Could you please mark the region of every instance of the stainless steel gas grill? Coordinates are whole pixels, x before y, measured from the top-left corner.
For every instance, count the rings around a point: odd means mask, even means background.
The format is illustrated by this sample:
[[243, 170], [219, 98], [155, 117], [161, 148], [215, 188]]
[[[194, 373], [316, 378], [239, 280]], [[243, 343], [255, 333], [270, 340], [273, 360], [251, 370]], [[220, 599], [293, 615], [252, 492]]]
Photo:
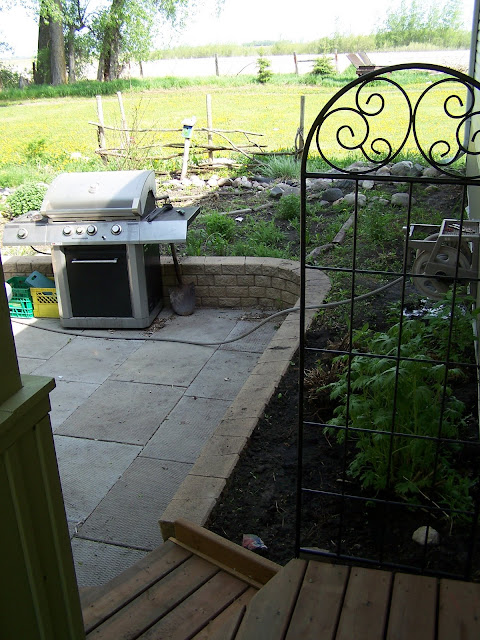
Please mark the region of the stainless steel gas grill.
[[199, 207], [174, 208], [169, 204], [157, 208], [155, 177], [154, 171], [118, 171], [62, 174], [53, 181], [46, 194], [40, 210], [23, 215], [5, 225], [3, 245], [51, 246], [53, 267], [59, 301], [60, 323], [66, 327], [111, 328], [137, 328], [149, 326], [162, 307], [162, 289], [159, 244], [185, 243], [188, 225], [198, 213]]

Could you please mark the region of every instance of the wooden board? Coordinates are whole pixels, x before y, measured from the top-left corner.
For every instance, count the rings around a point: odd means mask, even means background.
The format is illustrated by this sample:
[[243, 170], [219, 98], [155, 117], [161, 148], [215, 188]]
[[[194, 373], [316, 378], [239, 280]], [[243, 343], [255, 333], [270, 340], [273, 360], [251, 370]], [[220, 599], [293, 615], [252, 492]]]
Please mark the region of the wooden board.
[[438, 640], [480, 640], [480, 584], [463, 582], [443, 579], [440, 584], [439, 602]]
[[435, 640], [437, 588], [437, 579], [422, 576], [403, 574], [395, 574], [386, 640]]
[[157, 582], [87, 635], [88, 640], [94, 638], [107, 640], [132, 640], [138, 637], [165, 615], [176, 607], [197, 589], [215, 575], [218, 571], [217, 567], [199, 558], [192, 556], [177, 568], [167, 574], [161, 581]]
[[280, 570], [281, 566], [225, 539], [220, 536], [184, 519], [177, 519], [175, 523], [175, 542], [179, 542], [186, 548], [216, 564], [222, 569], [231, 571], [235, 576], [249, 578], [251, 584], [258, 587], [265, 584]]
[[391, 588], [392, 576], [390, 572], [364, 568], [352, 568], [340, 617], [337, 633], [335, 640], [378, 640], [383, 640], [387, 616]]
[[237, 640], [250, 640], [254, 639], [271, 640], [284, 637], [288, 627], [306, 569], [307, 564], [305, 560], [296, 559], [291, 561], [258, 592], [248, 606], [237, 634]]
[[347, 567], [311, 561], [308, 565], [295, 606], [286, 638], [288, 640], [317, 640], [321, 638], [326, 640], [334, 637], [337, 622], [342, 604], [349, 573], [349, 569]]
[[227, 607], [239, 596], [248, 589], [248, 585], [229, 574], [224, 572], [219, 572], [204, 584], [142, 635], [142, 640], [183, 640], [198, 632]]
[[246, 607], [250, 601], [257, 592], [254, 588], [250, 587], [228, 607], [197, 634], [191, 640], [233, 640], [239, 627], [241, 621], [245, 612]]
[[82, 594], [82, 608], [85, 630], [88, 633], [117, 611], [191, 557], [190, 553], [170, 542], [167, 542], [148, 554], [131, 567], [100, 588], [87, 591]]

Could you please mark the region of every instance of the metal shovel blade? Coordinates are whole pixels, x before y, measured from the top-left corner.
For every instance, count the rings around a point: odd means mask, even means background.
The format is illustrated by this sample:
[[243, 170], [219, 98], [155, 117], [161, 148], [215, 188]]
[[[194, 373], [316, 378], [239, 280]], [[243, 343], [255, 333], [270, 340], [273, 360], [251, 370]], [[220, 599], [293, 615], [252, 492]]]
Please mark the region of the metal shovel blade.
[[194, 283], [184, 284], [182, 278], [179, 266], [175, 247], [173, 243], [170, 245], [178, 286], [169, 290], [170, 301], [173, 311], [178, 315], [184, 316], [193, 314], [195, 307], [195, 288]]
[[193, 314], [195, 307], [195, 287], [193, 282], [188, 284], [184, 284], [175, 288], [170, 289], [170, 301], [173, 311], [178, 315], [184, 316]]

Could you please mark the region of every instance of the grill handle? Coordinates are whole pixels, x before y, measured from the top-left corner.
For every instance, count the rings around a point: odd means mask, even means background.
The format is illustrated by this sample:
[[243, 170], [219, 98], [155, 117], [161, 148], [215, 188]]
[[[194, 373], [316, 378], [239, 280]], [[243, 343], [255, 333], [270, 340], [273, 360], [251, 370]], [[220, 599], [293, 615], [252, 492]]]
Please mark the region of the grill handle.
[[83, 260], [77, 259], [72, 259], [71, 262], [73, 264], [117, 264], [118, 262], [118, 258], [115, 258], [111, 259], [87, 259]]

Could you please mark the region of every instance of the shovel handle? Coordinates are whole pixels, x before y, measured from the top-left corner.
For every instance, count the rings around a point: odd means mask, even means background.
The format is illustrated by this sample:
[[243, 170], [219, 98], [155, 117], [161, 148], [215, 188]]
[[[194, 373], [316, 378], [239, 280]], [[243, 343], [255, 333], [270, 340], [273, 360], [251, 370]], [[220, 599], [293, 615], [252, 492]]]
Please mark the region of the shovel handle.
[[174, 267], [177, 280], [180, 286], [183, 286], [183, 282], [181, 274], [177, 256], [175, 245], [172, 243], [170, 243], [170, 248], [171, 250]]

